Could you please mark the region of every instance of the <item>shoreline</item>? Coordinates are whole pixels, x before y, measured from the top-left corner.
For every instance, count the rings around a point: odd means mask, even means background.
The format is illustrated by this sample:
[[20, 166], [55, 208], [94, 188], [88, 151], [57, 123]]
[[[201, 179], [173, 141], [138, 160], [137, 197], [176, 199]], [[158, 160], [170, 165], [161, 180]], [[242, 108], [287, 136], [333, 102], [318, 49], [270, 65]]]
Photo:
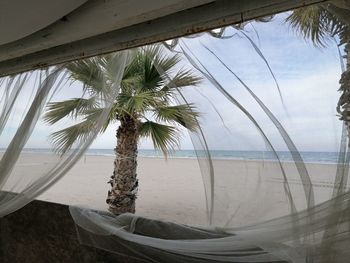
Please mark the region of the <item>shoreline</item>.
[[[237, 151], [211, 150], [211, 158], [214, 162], [216, 160], [243, 161], [272, 162], [279, 162], [270, 152], [260, 151]], [[300, 153], [304, 163], [307, 164], [338, 164], [338, 153], [334, 152], [317, 152], [301, 151]], [[179, 150], [168, 156], [168, 159], [198, 159], [194, 151], [195, 150]], [[82, 155], [85, 156], [96, 156], [115, 157], [112, 149], [90, 149]], [[164, 157], [157, 151], [149, 149], [139, 149], [138, 157], [145, 158], [149, 158], [164, 159]], [[277, 151], [281, 163], [294, 163], [290, 152], [286, 151]], [[48, 149], [35, 149], [27, 148], [29, 149], [24, 149], [23, 154], [55, 154]], [[202, 151], [199, 151], [200, 159], [206, 158]]]
[[[218, 157], [216, 158], [214, 157], [210, 158], [214, 161], [224, 161], [245, 162], [261, 162], [261, 163], [265, 162], [274, 163], [278, 163], [278, 161], [277, 160], [265, 159], [254, 159], [234, 158], [222, 158]], [[168, 159], [197, 160], [199, 159], [202, 160], [207, 158], [203, 158], [191, 157], [192, 156], [187, 157], [173, 156], [167, 158], [159, 156], [138, 156], [138, 158], [156, 159], [160, 159], [165, 161]], [[326, 165], [337, 165], [340, 163], [332, 162], [319, 162], [315, 161], [311, 162], [304, 161], [303, 163], [305, 164]], [[115, 157], [115, 155], [91, 154], [86, 154], [82, 155], [82, 158], [86, 156], [100, 157]], [[280, 160], [281, 163], [291, 164], [295, 163], [294, 161], [286, 160]]]

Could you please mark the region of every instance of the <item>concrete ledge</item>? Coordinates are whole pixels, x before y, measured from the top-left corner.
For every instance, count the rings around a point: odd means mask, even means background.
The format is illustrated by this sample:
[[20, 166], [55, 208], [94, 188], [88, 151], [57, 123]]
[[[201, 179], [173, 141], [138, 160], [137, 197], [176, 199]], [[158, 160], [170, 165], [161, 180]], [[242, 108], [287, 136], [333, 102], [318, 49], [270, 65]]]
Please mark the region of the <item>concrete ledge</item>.
[[[47, 263], [66, 262], [64, 263], [91, 262], [116, 262], [120, 263], [139, 262], [144, 262], [121, 255], [112, 254], [104, 251], [81, 245], [79, 243], [76, 231], [75, 225], [69, 211], [68, 206], [64, 205], [40, 201], [34, 201], [25, 207], [5, 217], [0, 219], [0, 262], [5, 263], [15, 263], [19, 262], [24, 263]], [[120, 246], [120, 251], [128, 255], [129, 251]]]
[[[181, 255], [175, 255], [169, 252], [150, 247], [138, 245], [118, 238], [114, 236], [106, 239], [104, 236], [92, 236], [86, 231], [77, 227], [76, 226], [70, 214], [68, 206], [64, 205], [41, 201], [34, 201], [23, 208], [11, 214], [0, 219], [0, 263], [62, 263], [94, 263], [98, 262], [129, 263], [161, 262], [174, 263], [217, 263], [217, 261], [208, 260]], [[167, 239], [186, 239], [189, 232], [194, 239], [209, 238], [216, 238], [225, 234], [207, 231], [199, 231], [193, 228], [170, 223], [160, 224], [155, 227], [151, 220], [140, 218], [133, 233], [145, 236], [154, 236], [154, 232], [158, 238]], [[92, 244], [102, 244], [103, 248], [110, 251], [115, 251], [113, 253], [80, 244], [78, 236], [87, 243]], [[261, 251], [258, 247], [254, 250]], [[277, 261], [281, 263], [286, 263], [283, 261]], [[185, 237], [182, 233], [186, 233]]]

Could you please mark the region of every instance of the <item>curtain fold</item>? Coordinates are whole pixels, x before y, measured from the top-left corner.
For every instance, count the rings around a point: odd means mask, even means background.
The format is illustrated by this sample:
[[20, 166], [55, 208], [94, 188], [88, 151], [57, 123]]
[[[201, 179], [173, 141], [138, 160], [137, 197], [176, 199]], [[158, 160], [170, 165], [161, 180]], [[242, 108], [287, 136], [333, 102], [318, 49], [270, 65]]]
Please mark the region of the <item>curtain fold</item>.
[[[349, 164], [347, 128], [336, 116], [337, 94], [337, 84], [341, 71], [333, 70], [330, 75], [315, 72], [304, 72], [295, 68], [287, 67], [288, 60], [293, 58], [292, 52], [276, 51], [278, 55], [267, 57], [259, 39], [247, 24], [245, 32], [239, 27], [226, 28], [215, 34], [203, 34], [190, 38], [184, 38], [165, 44], [168, 50], [182, 55], [184, 67], [191, 67], [205, 79], [200, 87], [179, 90], [175, 103], [187, 103], [195, 106], [200, 113], [200, 130], [190, 134], [202, 174], [206, 196], [208, 220], [208, 226], [185, 226], [130, 214], [116, 216], [75, 207], [69, 208], [77, 226], [81, 243], [116, 253], [120, 244], [127, 246], [131, 255], [150, 262], [266, 262], [347, 262], [350, 254], [346, 248], [350, 245], [349, 216], [348, 168]], [[339, 68], [339, 59], [335, 54], [339, 51], [335, 48], [323, 57], [324, 64], [328, 59]], [[169, 81], [173, 76], [162, 76]], [[288, 79], [280, 82], [281, 75]], [[331, 105], [328, 109], [319, 105]], [[155, 65], [160, 73], [165, 72]]]
[[[120, 254], [119, 247], [124, 246], [132, 257], [154, 262], [347, 262], [349, 258], [350, 233], [349, 150], [348, 125], [335, 114], [339, 95], [336, 90], [341, 71], [334, 70], [336, 49], [323, 55], [315, 52], [321, 58], [312, 64], [323, 63], [325, 68], [311, 68], [307, 58], [292, 68], [297, 51], [305, 51], [294, 43], [286, 43], [278, 37], [272, 40], [281, 44], [270, 49], [265, 46], [272, 43], [262, 34], [277, 30], [276, 36], [283, 32], [273, 28], [269, 29], [256, 22], [180, 39], [164, 44], [169, 54], [175, 52], [181, 55], [183, 68], [190, 68], [204, 79], [200, 87], [179, 89], [173, 104], [192, 104], [201, 113], [198, 121], [200, 129], [189, 133], [202, 175], [206, 198], [207, 226], [196, 226], [196, 221], [188, 226], [126, 214], [119, 216], [83, 208], [70, 207], [71, 214], [76, 224], [80, 243]], [[102, 78], [85, 79], [83, 83], [73, 81], [66, 65], [1, 78], [0, 117], [0, 216], [4, 216], [22, 207], [42, 193], [66, 174], [82, 155], [103, 128], [118, 93], [124, 70], [133, 55], [133, 51], [122, 51], [107, 57], [114, 60], [112, 81]], [[77, 116], [71, 120], [59, 119], [49, 124], [44, 115], [56, 101], [68, 98], [74, 100], [91, 101], [101, 109], [98, 116], [87, 115], [86, 120], [62, 106], [62, 111], [68, 110], [67, 116]], [[90, 125], [84, 136], [75, 140], [70, 148], [60, 152], [59, 146], [68, 139], [63, 134], [74, 131], [66, 127], [79, 128], [84, 121], [90, 121]], [[176, 88], [176, 84], [171, 81], [174, 76], [165, 74], [163, 69], [153, 61], [163, 80]], [[340, 14], [347, 21], [348, 11], [329, 5], [329, 9]], [[255, 35], [255, 26], [261, 26], [262, 35]], [[92, 70], [88, 66], [93, 60], [88, 59], [85, 70]], [[99, 70], [108, 70], [99, 65]], [[90, 72], [93, 78], [96, 72]]]
[[[110, 88], [104, 79], [99, 83], [102, 88], [101, 92], [92, 92], [86, 85], [72, 81], [65, 65], [35, 71], [7, 77], [1, 79], [0, 120], [0, 145], [1, 149], [0, 160], [0, 217], [4, 216], [19, 209], [37, 197], [56, 182], [70, 170], [83, 154], [103, 127], [107, 119], [115, 98], [119, 90], [119, 85], [125, 66], [129, 59], [131, 53], [127, 51], [118, 53], [114, 58], [117, 65], [115, 69], [115, 85]], [[44, 116], [52, 102], [64, 98], [81, 99], [82, 103], [84, 98], [88, 98], [102, 109], [97, 115], [93, 124], [85, 134], [83, 140], [76, 139], [70, 150], [63, 152], [56, 145], [52, 134], [73, 125], [78, 125], [85, 120], [77, 118], [71, 121], [63, 121], [53, 124], [48, 123]]]

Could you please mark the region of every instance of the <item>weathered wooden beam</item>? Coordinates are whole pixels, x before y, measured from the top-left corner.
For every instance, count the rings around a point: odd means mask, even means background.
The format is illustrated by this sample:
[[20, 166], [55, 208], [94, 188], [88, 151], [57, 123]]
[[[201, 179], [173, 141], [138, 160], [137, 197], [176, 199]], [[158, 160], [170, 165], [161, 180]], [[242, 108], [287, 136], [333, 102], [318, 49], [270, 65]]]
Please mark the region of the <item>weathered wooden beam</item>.
[[[128, 0], [85, 0], [85, 3], [71, 12], [63, 15], [53, 23], [38, 30], [33, 32], [27, 36], [5, 44], [0, 45], [0, 61], [8, 60], [47, 49], [85, 39], [134, 25], [149, 21], [214, 1], [213, 0]], [[12, 30], [23, 31], [12, 24], [11, 21], [7, 21], [6, 25], [0, 24], [0, 28], [6, 29], [3, 35], [0, 29], [0, 41], [8, 35]], [[27, 20], [27, 14], [24, 13], [19, 20]], [[48, 19], [44, 13], [42, 20]], [[51, 5], [46, 0], [46, 6]], [[12, 0], [16, 2], [21, 0]], [[4, 1], [12, 1], [10, 0], [1, 0]], [[46, 15], [50, 16], [50, 13]]]
[[12, 74], [47, 66], [66, 62], [100, 54], [131, 48], [161, 41], [204, 31], [250, 20], [259, 17], [269, 15], [307, 5], [325, 2], [325, 0], [248, 0], [243, 1], [237, 0], [218, 0], [210, 3], [189, 9], [135, 25], [70, 43], [51, 48], [16, 58], [0, 62], [0, 76]]

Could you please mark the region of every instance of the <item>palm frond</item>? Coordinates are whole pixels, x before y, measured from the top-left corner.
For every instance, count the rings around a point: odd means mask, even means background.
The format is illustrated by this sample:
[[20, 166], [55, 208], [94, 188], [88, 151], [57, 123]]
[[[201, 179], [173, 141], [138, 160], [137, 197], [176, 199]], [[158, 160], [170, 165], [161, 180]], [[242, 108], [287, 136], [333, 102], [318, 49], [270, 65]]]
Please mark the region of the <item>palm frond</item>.
[[85, 89], [92, 93], [97, 94], [103, 92], [106, 87], [106, 79], [103, 70], [102, 66], [104, 58], [102, 57], [93, 57], [95, 58], [90, 58], [82, 60], [76, 61], [70, 63], [65, 66], [70, 73], [70, 78], [74, 81], [79, 81], [83, 83]]
[[108, 116], [107, 117], [101, 128], [100, 132], [104, 132], [106, 130], [110, 123], [111, 123], [116, 120], [116, 118], [112, 111], [112, 110], [105, 108], [98, 108], [94, 109], [88, 110], [84, 112], [85, 115], [84, 120], [88, 122], [94, 123], [96, 124], [100, 120], [103, 113], [104, 112], [109, 110]]
[[197, 120], [200, 114], [196, 111], [194, 106], [192, 105], [194, 104], [187, 105], [189, 104], [181, 104], [183, 105], [167, 106], [159, 107], [155, 108], [154, 113], [154, 115], [157, 121], [159, 121], [169, 123], [176, 123], [181, 125], [189, 130], [193, 132], [197, 131], [198, 127], [199, 127], [198, 120]]
[[174, 55], [170, 56], [166, 55], [162, 46], [157, 44], [158, 45], [152, 45], [141, 49], [137, 57], [127, 70], [127, 74], [123, 76], [133, 76], [133, 78], [138, 75], [138, 83], [134, 83], [134, 89], [138, 88], [142, 91], [154, 91], [158, 88], [164, 85], [164, 80], [163, 74], [165, 73], [170, 74], [171, 69], [174, 69], [175, 65], [179, 64], [180, 58], [178, 55]]
[[[118, 73], [123, 72], [123, 76], [125, 76], [124, 68], [125, 60], [124, 62], [125, 56], [121, 54], [123, 53], [117, 52], [116, 52], [104, 56], [100, 63], [103, 67], [105, 76], [111, 84], [115, 83], [120, 80], [119, 79], [120, 77]], [[134, 52], [136, 51], [134, 50], [129, 50], [129, 56], [135, 57], [138, 54]], [[135, 60], [133, 59], [132, 58], [131, 63]]]
[[[120, 85], [120, 90], [117, 97], [107, 99], [115, 99], [114, 104], [105, 122], [98, 132], [104, 132], [111, 123], [124, 117], [133, 118], [136, 123], [140, 123], [139, 132], [140, 137], [150, 137], [153, 142], [155, 148], [161, 150], [165, 156], [178, 145], [180, 133], [178, 124], [192, 131], [197, 131], [199, 114], [192, 105], [182, 105], [172, 106], [171, 101], [176, 95], [177, 88], [198, 85], [202, 79], [189, 70], [183, 69], [176, 71], [181, 58], [177, 55], [167, 55], [159, 44], [144, 48], [136, 49], [131, 62], [125, 67]], [[84, 120], [79, 123], [53, 133], [51, 138], [58, 152], [64, 153], [70, 150], [76, 143], [89, 139], [100, 120], [103, 112], [107, 110], [98, 101], [105, 99], [112, 86], [119, 83], [118, 73], [123, 69], [119, 67], [125, 63], [119, 63], [122, 57], [116, 53], [70, 63], [67, 67], [72, 80], [83, 82], [85, 90], [89, 91], [91, 98], [73, 99], [49, 104], [45, 119], [49, 124], [53, 124], [65, 117], [70, 117], [76, 120]], [[150, 121], [145, 117], [154, 114], [154, 121]], [[173, 75], [170, 86], [168, 79]], [[142, 123], [141, 119], [148, 120]]]
[[145, 91], [147, 92], [140, 92], [136, 94], [132, 95], [121, 93], [117, 98], [117, 103], [118, 107], [123, 108], [132, 115], [136, 112], [136, 114], [141, 113], [141, 114], [153, 107], [156, 106], [159, 101], [155, 96], [154, 92], [149, 92]]
[[169, 74], [172, 73], [169, 71], [173, 70], [176, 65], [180, 62], [181, 58], [178, 54], [172, 55], [167, 55], [162, 45], [158, 44], [157, 44], [146, 47], [144, 50], [143, 55], [148, 58], [153, 65], [158, 69], [156, 70], [162, 71], [159, 73], [163, 74], [163, 72], [165, 72]]
[[[95, 108], [93, 109], [89, 109], [84, 111], [84, 121], [61, 130], [51, 134], [51, 138], [55, 146], [56, 152], [63, 154], [70, 150], [74, 143], [79, 142], [86, 141], [90, 137], [94, 130], [104, 111], [109, 110], [105, 108]], [[117, 119], [114, 113], [115, 108], [110, 111], [108, 116], [106, 120], [99, 130], [102, 134], [107, 129], [108, 125]]]
[[163, 92], [175, 92], [177, 88], [182, 88], [192, 86], [196, 86], [200, 84], [203, 79], [203, 78], [195, 74], [192, 70], [183, 69], [181, 70], [175, 74], [175, 76], [171, 78], [170, 83], [169, 83], [160, 90]]
[[327, 45], [329, 39], [335, 35], [337, 35], [343, 38], [349, 34], [346, 33], [347, 29], [345, 24], [326, 8], [320, 4], [300, 8], [295, 10], [286, 18], [286, 22], [290, 23], [291, 26], [304, 37], [311, 39], [313, 43], [317, 46], [323, 47]]
[[150, 137], [152, 140], [155, 149], [161, 150], [165, 156], [166, 156], [179, 145], [179, 131], [175, 127], [171, 126], [150, 121], [142, 122], [139, 128], [139, 133], [141, 137]]
[[87, 110], [91, 110], [99, 106], [94, 97], [88, 99], [82, 98], [77, 98], [63, 101], [59, 102], [54, 102], [48, 103], [47, 107], [47, 111], [44, 116], [44, 121], [50, 124], [53, 124], [59, 121], [65, 117], [69, 117], [76, 118], [80, 115], [85, 113]]
[[150, 52], [150, 48], [147, 48], [143, 56], [143, 67], [144, 69], [143, 82], [141, 87], [143, 92], [145, 90], [153, 91], [157, 89], [158, 87], [162, 85], [163, 81], [163, 79], [157, 69], [158, 65], [154, 63], [157, 56], [159, 56], [159, 49], [154, 49], [155, 52], [151, 54], [148, 53], [149, 50]]
[[131, 94], [135, 89], [139, 89], [144, 79], [143, 57], [139, 51], [134, 57], [131, 62], [124, 70], [123, 79], [122, 77], [121, 86], [121, 92]]
[[58, 131], [51, 134], [51, 138], [55, 146], [56, 151], [61, 154], [64, 154], [71, 149], [73, 145], [77, 142], [86, 141], [91, 135], [96, 126], [94, 122], [87, 120], [84, 121], [79, 123]]

